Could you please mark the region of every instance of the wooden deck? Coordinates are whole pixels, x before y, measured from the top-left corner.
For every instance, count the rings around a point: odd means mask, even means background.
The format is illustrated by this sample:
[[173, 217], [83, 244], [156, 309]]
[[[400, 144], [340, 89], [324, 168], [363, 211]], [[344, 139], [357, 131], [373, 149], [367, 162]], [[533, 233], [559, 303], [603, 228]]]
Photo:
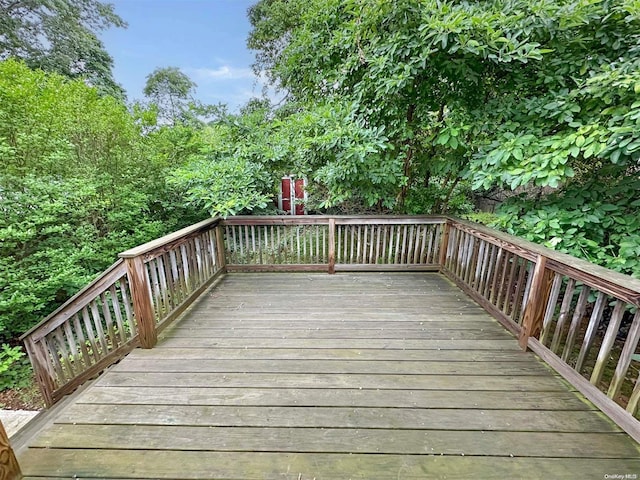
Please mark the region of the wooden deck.
[[180, 320], [164, 332], [157, 346], [150, 350], [137, 349], [59, 409], [45, 427], [17, 454], [25, 478], [325, 479], [490, 478], [566, 479], [575, 478], [640, 478], [640, 446], [532, 354], [522, 352], [513, 336], [441, 275], [428, 273], [340, 274], [229, 274]]

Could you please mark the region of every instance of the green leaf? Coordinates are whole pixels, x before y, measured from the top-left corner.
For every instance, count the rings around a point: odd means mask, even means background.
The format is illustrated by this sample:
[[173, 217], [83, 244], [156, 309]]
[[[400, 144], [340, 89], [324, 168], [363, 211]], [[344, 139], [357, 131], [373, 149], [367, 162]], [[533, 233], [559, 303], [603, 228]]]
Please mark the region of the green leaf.
[[516, 160], [521, 161], [523, 160], [523, 153], [521, 149], [514, 149], [512, 152], [512, 154]]

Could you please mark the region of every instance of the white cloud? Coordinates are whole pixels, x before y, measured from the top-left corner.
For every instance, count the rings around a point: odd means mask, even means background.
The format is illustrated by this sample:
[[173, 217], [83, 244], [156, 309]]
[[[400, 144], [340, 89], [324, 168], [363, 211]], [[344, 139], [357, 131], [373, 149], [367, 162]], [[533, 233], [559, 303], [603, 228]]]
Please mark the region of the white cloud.
[[225, 62], [221, 62], [213, 68], [206, 67], [196, 68], [184, 68], [183, 71], [198, 84], [197, 90], [200, 97], [206, 102], [221, 102], [227, 104], [233, 112], [252, 98], [269, 98], [271, 102], [275, 104], [279, 103], [284, 95], [281, 91], [276, 93], [276, 89], [269, 85], [269, 81], [266, 72], [262, 71], [257, 74], [249, 67], [237, 67]]
[[239, 68], [228, 65], [223, 65], [216, 68], [199, 68], [193, 69], [193, 74], [197, 81], [220, 80], [229, 80], [252, 79], [256, 77], [251, 68]]

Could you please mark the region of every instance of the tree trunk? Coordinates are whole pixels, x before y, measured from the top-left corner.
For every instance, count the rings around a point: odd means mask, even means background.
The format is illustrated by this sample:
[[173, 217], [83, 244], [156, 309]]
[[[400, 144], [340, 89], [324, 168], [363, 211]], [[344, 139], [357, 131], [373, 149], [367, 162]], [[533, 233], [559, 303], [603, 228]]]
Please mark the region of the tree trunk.
[[[437, 124], [434, 136], [434, 141], [436, 136], [440, 133], [441, 129], [441, 124], [444, 118], [444, 110], [447, 105], [443, 103], [440, 106], [438, 111]], [[425, 175], [423, 185], [425, 188], [429, 187], [431, 172], [428, 165], [425, 168]], [[435, 142], [432, 142], [429, 153], [429, 160], [435, 155], [436, 146]]]
[[[399, 194], [397, 200], [398, 209], [402, 211], [404, 210], [404, 206], [407, 194], [412, 182], [411, 173], [414, 153], [413, 142], [411, 139], [405, 139], [404, 144], [407, 148], [406, 156], [405, 156], [403, 168], [403, 175], [407, 178], [406, 183], [402, 186]], [[410, 104], [408, 108], [406, 118], [408, 126], [413, 123], [416, 106], [415, 104]]]

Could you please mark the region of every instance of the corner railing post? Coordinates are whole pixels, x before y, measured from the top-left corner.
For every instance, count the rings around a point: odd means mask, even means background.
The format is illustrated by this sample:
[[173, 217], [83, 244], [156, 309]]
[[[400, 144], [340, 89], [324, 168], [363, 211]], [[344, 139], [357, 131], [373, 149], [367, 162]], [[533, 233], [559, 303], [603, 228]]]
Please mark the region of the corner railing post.
[[224, 232], [223, 225], [219, 222], [215, 229], [216, 244], [217, 256], [216, 260], [220, 269], [226, 270], [226, 256], [224, 240]]
[[14, 452], [10, 445], [8, 436], [0, 420], [0, 480], [18, 480], [22, 478], [22, 474]]
[[528, 298], [523, 317], [522, 325], [519, 337], [519, 344], [523, 350], [527, 350], [528, 340], [531, 337], [535, 337], [540, 334], [545, 309], [549, 296], [552, 276], [552, 272], [546, 269], [547, 258], [539, 254], [537, 257], [529, 292], [528, 293]]
[[335, 248], [336, 238], [336, 218], [329, 218], [329, 225], [328, 240], [329, 246], [328, 255], [328, 274], [335, 274], [336, 252]]
[[53, 376], [49, 370], [45, 352], [44, 354], [38, 342], [37, 344], [31, 337], [28, 337], [23, 341], [33, 367], [35, 377], [46, 405], [48, 407], [53, 406], [53, 393], [55, 389], [55, 382]]
[[153, 348], [157, 341], [157, 335], [154, 310], [151, 298], [151, 291], [148, 278], [145, 272], [146, 268], [142, 259], [140, 256], [130, 258], [126, 258], [127, 273], [132, 294], [134, 313], [137, 323], [140, 343], [143, 348]]
[[447, 258], [449, 238], [450, 232], [451, 224], [449, 219], [445, 219], [445, 222], [443, 226], [443, 231], [441, 236], [439, 260], [440, 270], [444, 269], [446, 264]]

